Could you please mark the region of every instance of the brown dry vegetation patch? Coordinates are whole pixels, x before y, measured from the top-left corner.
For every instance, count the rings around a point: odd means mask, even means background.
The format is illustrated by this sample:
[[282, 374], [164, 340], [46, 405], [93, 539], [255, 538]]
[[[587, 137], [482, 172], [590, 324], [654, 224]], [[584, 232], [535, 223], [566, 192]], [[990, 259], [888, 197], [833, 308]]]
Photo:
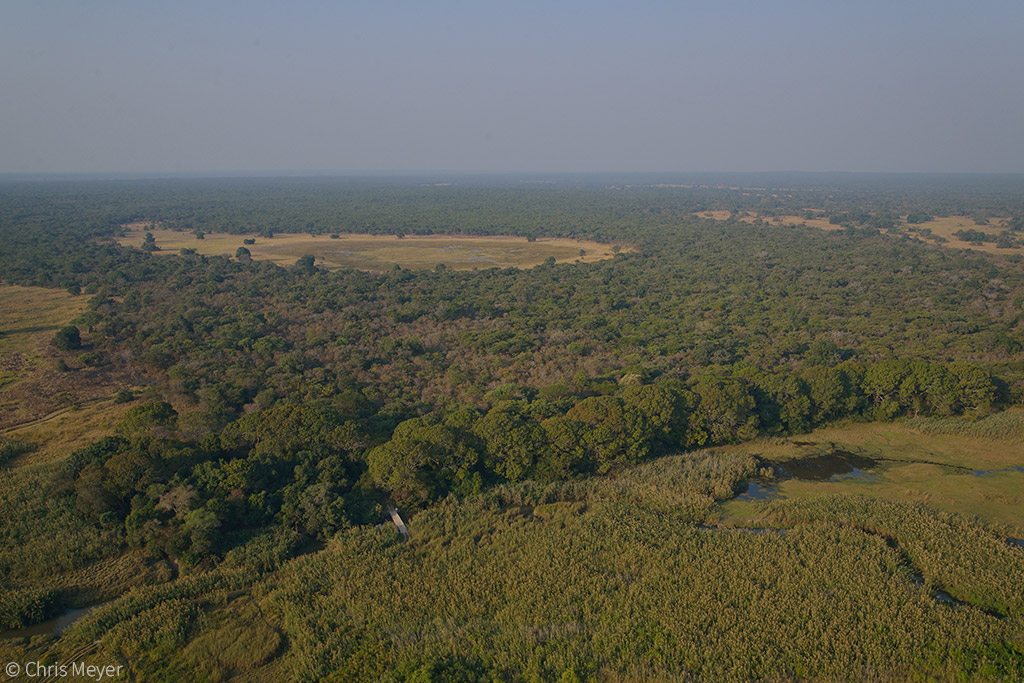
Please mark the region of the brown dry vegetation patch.
[[[157, 255], [180, 254], [182, 249], [193, 249], [201, 255], [234, 257], [238, 249], [243, 246], [249, 250], [253, 259], [271, 261], [279, 265], [292, 265], [303, 255], [310, 254], [316, 257], [316, 263], [330, 268], [349, 267], [372, 271], [385, 271], [396, 265], [412, 269], [432, 268], [441, 263], [458, 270], [498, 267], [529, 268], [540, 264], [550, 257], [559, 262], [590, 262], [612, 258], [616, 251], [613, 245], [589, 241], [555, 238], [541, 238], [531, 242], [525, 238], [508, 236], [482, 237], [439, 235], [398, 237], [391, 235], [343, 234], [334, 239], [327, 235], [290, 234], [280, 233], [271, 238], [240, 234], [208, 233], [200, 240], [191, 232], [147, 228], [148, 224], [125, 225], [129, 230], [118, 241], [122, 246], [141, 247], [147, 232], [151, 232], [159, 249]], [[634, 251], [628, 245], [618, 245], [620, 251]], [[255, 239], [255, 244], [245, 245], [244, 239]]]
[[[840, 226], [829, 223], [828, 218], [821, 218], [807, 219], [801, 216], [789, 215], [768, 217], [752, 212], [742, 211], [735, 215], [735, 219], [743, 222], [752, 224], [759, 221], [771, 225], [788, 225], [792, 224], [828, 230], [839, 230]], [[729, 220], [734, 214], [729, 210], [717, 210], [697, 213], [695, 215], [720, 221]]]
[[115, 391], [128, 383], [120, 370], [110, 365], [99, 367], [81, 367], [64, 372], [57, 372], [51, 363], [39, 363], [30, 370], [20, 372], [18, 380], [0, 389], [0, 429], [7, 429], [40, 421], [54, 414], [109, 398]]
[[[970, 249], [995, 254], [1024, 254], [1024, 248], [998, 248], [994, 243], [988, 242], [978, 244], [961, 240], [953, 236], [953, 233], [963, 230], [974, 230], [995, 236], [1007, 229], [1008, 218], [998, 218], [990, 219], [987, 225], [977, 225], [973, 218], [965, 216], [950, 216], [948, 217], [937, 217], [933, 220], [925, 223], [905, 226], [907, 230], [918, 232], [920, 238], [937, 243], [946, 248], [963, 249]], [[948, 241], [934, 241], [931, 236], [939, 236]], [[928, 233], [920, 234], [921, 229], [930, 231], [930, 236]]]
[[127, 410], [136, 403], [115, 404], [111, 399], [104, 398], [81, 406], [61, 409], [42, 418], [25, 424], [0, 430], [0, 436], [32, 445], [32, 450], [12, 461], [15, 466], [26, 466], [59, 461], [75, 450], [86, 446], [105, 436], [110, 435]]
[[[964, 216], [950, 216], [938, 217], [931, 221], [919, 224], [902, 224], [899, 228], [930, 243], [953, 249], [969, 249], [994, 254], [1006, 255], [1011, 254], [1024, 254], [1024, 247], [1012, 248], [999, 248], [992, 242], [974, 243], [958, 239], [952, 235], [961, 230], [975, 230], [995, 236], [1007, 229], [1008, 218], [990, 218], [988, 225], [977, 225], [972, 217]], [[752, 212], [740, 212], [734, 215], [730, 210], [717, 210], [695, 213], [699, 217], [722, 221], [733, 219], [752, 224], [759, 222], [770, 225], [788, 225], [793, 224], [827, 230], [840, 230], [842, 226], [829, 223], [827, 218], [806, 219], [800, 216], [791, 215], [768, 217]], [[882, 230], [883, 235], [889, 231]]]
[[[78, 360], [81, 354], [93, 351], [87, 331], [83, 330], [83, 348], [65, 352], [59, 351], [51, 343], [57, 329], [70, 323], [87, 308], [87, 298], [52, 289], [14, 286], [0, 286], [0, 412], [0, 430], [39, 420], [54, 413], [109, 397], [118, 389], [130, 383], [137, 383], [140, 378], [131, 379], [116, 365], [103, 358], [98, 365], [89, 366]], [[58, 361], [63, 361], [70, 369], [64, 373], [57, 370]]]

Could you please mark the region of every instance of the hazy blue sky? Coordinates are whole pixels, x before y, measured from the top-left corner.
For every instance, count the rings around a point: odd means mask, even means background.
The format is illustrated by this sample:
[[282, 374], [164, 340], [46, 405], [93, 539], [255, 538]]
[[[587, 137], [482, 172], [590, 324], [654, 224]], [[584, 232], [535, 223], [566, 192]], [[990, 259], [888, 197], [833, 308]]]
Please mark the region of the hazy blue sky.
[[676, 1], [656, 2], [377, 0], [266, 2], [110, 0], [5, 0], [0, 7], [0, 172], [404, 170], [679, 171], [807, 170], [1024, 172], [1024, 3], [1020, 0]]

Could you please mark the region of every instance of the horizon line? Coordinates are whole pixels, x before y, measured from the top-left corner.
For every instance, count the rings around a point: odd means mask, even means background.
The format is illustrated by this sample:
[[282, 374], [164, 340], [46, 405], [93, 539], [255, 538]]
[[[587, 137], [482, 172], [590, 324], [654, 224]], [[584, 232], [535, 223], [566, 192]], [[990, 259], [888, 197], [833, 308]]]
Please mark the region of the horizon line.
[[796, 175], [819, 176], [836, 175], [859, 176], [884, 176], [1007, 177], [1024, 176], [1024, 171], [875, 171], [853, 170], [806, 170], [790, 169], [768, 170], [633, 170], [482, 170], [436, 169], [399, 170], [389, 169], [335, 170], [312, 169], [298, 170], [265, 169], [261, 170], [200, 170], [178, 171], [163, 170], [135, 171], [0, 171], [0, 180], [53, 180], [72, 179], [123, 180], [140, 179], [232, 179], [262, 178], [399, 177], [445, 176], [559, 176], [687, 176]]

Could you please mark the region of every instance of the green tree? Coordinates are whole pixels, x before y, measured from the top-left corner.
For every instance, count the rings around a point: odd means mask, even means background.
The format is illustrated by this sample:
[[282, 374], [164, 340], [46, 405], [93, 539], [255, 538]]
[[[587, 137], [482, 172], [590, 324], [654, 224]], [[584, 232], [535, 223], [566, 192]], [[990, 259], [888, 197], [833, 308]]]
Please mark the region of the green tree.
[[[376, 482], [393, 494], [397, 500], [404, 500], [417, 504], [439, 497], [450, 491], [469, 494], [480, 489], [480, 454], [473, 436], [460, 427], [442, 423], [442, 415], [432, 414], [423, 418], [415, 418], [400, 423], [396, 428], [390, 441], [371, 450], [367, 457], [367, 463], [370, 474]], [[464, 422], [465, 414], [456, 413], [455, 422]]]
[[177, 413], [169, 403], [158, 401], [152, 401], [129, 409], [115, 429], [115, 433], [131, 439], [145, 437], [168, 438], [172, 435], [176, 427]]
[[536, 457], [544, 440], [544, 432], [537, 423], [523, 418], [514, 412], [497, 409], [492, 409], [482, 418], [476, 421], [472, 428], [472, 432], [481, 439], [485, 450], [484, 466], [509, 481], [518, 481], [528, 476], [533, 470]]
[[67, 351], [77, 349], [81, 347], [81, 336], [80, 331], [76, 326], [70, 325], [61, 328], [55, 335], [53, 340], [53, 344], [58, 350]]
[[837, 364], [841, 359], [839, 350], [836, 344], [830, 340], [823, 340], [819, 339], [811, 342], [805, 355], [805, 362], [809, 365], [827, 365], [831, 366]]
[[311, 255], [303, 255], [295, 263], [296, 270], [302, 273], [310, 274], [316, 272], [315, 260], [315, 256]]
[[598, 472], [606, 472], [616, 466], [640, 461], [649, 453], [651, 441], [655, 434], [654, 426], [636, 406], [626, 404], [621, 398], [613, 396], [588, 397], [574, 406], [566, 414], [566, 418], [583, 424], [587, 427], [583, 433], [583, 442]]
[[697, 398], [697, 403], [690, 416], [687, 434], [687, 444], [693, 446], [699, 446], [724, 443], [733, 443], [750, 439], [757, 435], [758, 427], [758, 420], [755, 401], [744, 382], [735, 378], [706, 375], [699, 378], [694, 384], [692, 389]]
[[677, 380], [655, 385], [628, 386], [623, 392], [622, 397], [626, 404], [640, 412], [651, 426], [653, 437], [669, 447], [684, 446], [689, 409], [696, 397]]

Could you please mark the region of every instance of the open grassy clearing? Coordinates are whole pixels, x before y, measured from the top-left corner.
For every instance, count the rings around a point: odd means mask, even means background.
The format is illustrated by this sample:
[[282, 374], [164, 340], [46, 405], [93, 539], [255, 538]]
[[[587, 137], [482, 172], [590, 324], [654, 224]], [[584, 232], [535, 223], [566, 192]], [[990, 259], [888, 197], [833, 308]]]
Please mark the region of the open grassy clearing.
[[[994, 243], [988, 242], [977, 244], [955, 238], [953, 233], [963, 230], [973, 230], [992, 235], [997, 235], [1007, 229], [1007, 218], [991, 219], [987, 225], [978, 225], [972, 218], [965, 216], [950, 216], [948, 217], [937, 217], [933, 220], [922, 224], [907, 227], [911, 229], [926, 229], [931, 231], [931, 235], [938, 236], [947, 239], [940, 245], [948, 248], [969, 249], [1002, 255], [1018, 253], [1024, 254], [1024, 248], [997, 248]], [[928, 234], [923, 234], [919, 237], [927, 240], [931, 239]]]
[[[1000, 248], [989, 242], [978, 244], [958, 239], [952, 234], [961, 230], [975, 230], [992, 235], [997, 235], [1007, 229], [1007, 218], [991, 218], [988, 225], [977, 225], [972, 217], [965, 216], [937, 217], [925, 223], [901, 226], [907, 231], [917, 233], [920, 238], [947, 248], [956, 249], [969, 249], [995, 254], [1024, 254], [1024, 247], [1012, 248]], [[784, 225], [795, 224], [827, 230], [842, 230], [842, 226], [830, 223], [827, 218], [806, 219], [800, 216], [793, 215], [768, 217], [759, 215], [755, 212], [741, 212], [735, 217], [739, 221], [752, 224], [760, 220], [767, 224], [776, 225]], [[726, 210], [700, 212], [695, 215], [720, 221], [728, 220], [734, 214]], [[945, 242], [935, 241], [933, 237], [942, 237]], [[921, 229], [931, 232], [921, 234]]]
[[[60, 352], [52, 344], [55, 332], [62, 327], [70, 324], [87, 309], [88, 297], [71, 295], [65, 291], [35, 287], [0, 286], [0, 429], [36, 421], [53, 414], [110, 397], [124, 382], [112, 364], [101, 362], [86, 366], [78, 357], [91, 350], [88, 338], [83, 338], [83, 348]], [[55, 368], [62, 360], [68, 370], [61, 372]]]
[[101, 399], [78, 408], [66, 408], [42, 419], [22, 426], [0, 430], [0, 437], [28, 444], [32, 449], [10, 462], [13, 467], [30, 466], [45, 463], [60, 462], [73, 451], [86, 446], [112, 433], [113, 429], [133, 403], [115, 404], [112, 399]]
[[[118, 369], [101, 359], [93, 365], [85, 365], [79, 356], [92, 350], [85, 328], [82, 348], [59, 352], [52, 344], [54, 333], [62, 327], [72, 324], [88, 307], [88, 297], [72, 295], [64, 291], [32, 287], [0, 286], [0, 430], [48, 419], [109, 398], [121, 387], [130, 384]], [[59, 360], [69, 368], [65, 373], [55, 370]], [[48, 434], [47, 429], [40, 429], [37, 434]], [[57, 435], [66, 428], [56, 427]]]
[[[791, 215], [785, 216], [764, 217], [754, 212], [741, 212], [736, 216], [739, 221], [752, 224], [759, 220], [772, 224], [793, 224], [819, 228], [825, 230], [839, 230], [840, 226], [829, 223], [827, 218], [806, 219], [800, 216]], [[697, 213], [700, 217], [723, 221], [727, 220], [732, 216], [732, 212], [724, 210]]]
[[[912, 420], [905, 423], [871, 423], [832, 427], [788, 439], [766, 439], [720, 450], [725, 452], [755, 455], [763, 460], [780, 463], [834, 451], [847, 451], [878, 460], [878, 464], [864, 476], [837, 476], [825, 481], [814, 481], [792, 478], [778, 482], [776, 492], [784, 499], [806, 499], [838, 494], [855, 494], [896, 502], [922, 503], [935, 509], [974, 516], [1014, 537], [1024, 537], [1024, 471], [1013, 469], [1024, 465], [1024, 443], [1020, 436], [1024, 410], [1014, 409], [974, 423], [963, 420]], [[764, 516], [765, 505], [760, 502], [740, 499], [726, 502], [720, 509], [723, 523], [743, 525]], [[987, 429], [987, 420], [994, 420], [998, 429]]]
[[[403, 268], [416, 269], [432, 268], [439, 264], [459, 270], [498, 267], [530, 268], [552, 257], [558, 262], [592, 262], [614, 257], [613, 245], [567, 239], [539, 239], [533, 242], [521, 237], [469, 237], [442, 235], [397, 237], [393, 235], [341, 234], [334, 240], [328, 235], [289, 234], [279, 233], [270, 238], [208, 232], [201, 241], [193, 233], [162, 229], [150, 229], [161, 254], [180, 254], [181, 249], [195, 249], [199, 254], [234, 257], [239, 247], [246, 247], [254, 259], [268, 260], [280, 265], [292, 265], [301, 256], [310, 254], [316, 257], [316, 263], [330, 268], [347, 267], [373, 271], [387, 270], [396, 264]], [[118, 242], [125, 246], [141, 247], [146, 229], [133, 228]], [[256, 239], [253, 245], [242, 244], [244, 239]]]
[[38, 287], [27, 287], [12, 285], [0, 285], [0, 357], [2, 364], [0, 371], [6, 371], [9, 357], [15, 354], [34, 354], [41, 343], [48, 343], [56, 331], [86, 310], [88, 297], [71, 295], [65, 291]]

